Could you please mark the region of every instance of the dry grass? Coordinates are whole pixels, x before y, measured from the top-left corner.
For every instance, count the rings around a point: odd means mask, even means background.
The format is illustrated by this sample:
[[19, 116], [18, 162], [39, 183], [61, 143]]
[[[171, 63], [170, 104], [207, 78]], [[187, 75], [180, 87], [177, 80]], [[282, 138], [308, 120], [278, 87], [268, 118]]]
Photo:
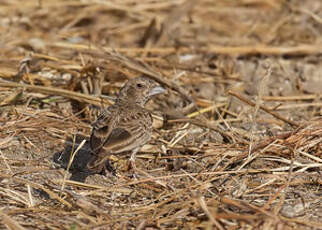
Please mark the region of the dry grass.
[[[322, 229], [321, 175], [322, 161], [322, 39], [322, 4], [319, 0], [303, 1], [296, 0], [252, 1], [169, 0], [157, 1], [80, 1], [62, 0], [22, 1], [2, 1], [0, 8], [0, 197], [1, 229]], [[143, 74], [150, 76], [168, 89], [168, 93], [155, 99], [148, 104], [148, 108], [155, 112], [155, 130], [152, 141], [138, 153], [137, 167], [143, 172], [137, 180], [129, 176], [128, 156], [113, 156], [113, 163], [117, 171], [117, 177], [96, 175], [88, 177], [85, 184], [65, 179], [66, 170], [56, 168], [52, 160], [53, 154], [63, 149], [65, 139], [75, 134], [89, 136], [91, 123], [99, 113], [95, 108], [110, 105], [119, 88], [125, 80]]]

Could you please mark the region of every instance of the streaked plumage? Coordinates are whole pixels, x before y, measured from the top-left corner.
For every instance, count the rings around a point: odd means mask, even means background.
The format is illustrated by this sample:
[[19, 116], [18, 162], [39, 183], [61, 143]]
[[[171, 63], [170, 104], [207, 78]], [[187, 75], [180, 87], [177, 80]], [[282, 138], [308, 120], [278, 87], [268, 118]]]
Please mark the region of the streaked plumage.
[[89, 162], [87, 166], [91, 170], [99, 172], [103, 169], [105, 162], [111, 154], [118, 154], [129, 151], [132, 151], [132, 155], [131, 159], [134, 161], [136, 152], [146, 143], [151, 139], [152, 129], [152, 119], [151, 115], [144, 107], [145, 103], [154, 95], [165, 92], [164, 90], [157, 82], [145, 77], [140, 77], [128, 81], [120, 91], [118, 98], [113, 106], [108, 107], [98, 118], [96, 122], [94, 123], [90, 139], [90, 146], [97, 159]]

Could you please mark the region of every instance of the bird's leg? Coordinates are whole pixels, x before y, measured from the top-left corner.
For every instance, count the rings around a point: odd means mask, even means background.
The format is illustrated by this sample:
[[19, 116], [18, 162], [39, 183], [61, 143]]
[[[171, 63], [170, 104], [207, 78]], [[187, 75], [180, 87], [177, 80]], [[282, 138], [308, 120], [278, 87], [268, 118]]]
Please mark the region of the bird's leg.
[[110, 156], [106, 156], [102, 158], [98, 157], [93, 158], [88, 164], [87, 167], [91, 173], [96, 174], [96, 173], [99, 174], [106, 176], [106, 175], [111, 174], [114, 176], [116, 176], [116, 172], [114, 168], [110, 162], [109, 157]]
[[133, 170], [133, 176], [136, 180], [137, 177], [137, 174], [138, 170], [137, 170], [135, 162], [136, 158], [136, 154], [139, 150], [140, 149], [139, 147], [134, 149], [133, 148], [130, 159], [131, 166]]

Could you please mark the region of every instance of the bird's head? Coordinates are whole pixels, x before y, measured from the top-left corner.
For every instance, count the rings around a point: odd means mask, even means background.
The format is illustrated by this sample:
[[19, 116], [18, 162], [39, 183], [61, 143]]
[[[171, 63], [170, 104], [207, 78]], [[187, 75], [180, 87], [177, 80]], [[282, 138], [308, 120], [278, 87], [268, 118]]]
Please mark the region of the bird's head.
[[131, 102], [141, 105], [139, 106], [144, 106], [145, 104], [152, 96], [166, 92], [165, 91], [165, 89], [160, 86], [157, 82], [149, 78], [145, 77], [140, 77], [129, 80], [122, 88], [121, 87], [119, 94], [118, 101], [123, 102]]

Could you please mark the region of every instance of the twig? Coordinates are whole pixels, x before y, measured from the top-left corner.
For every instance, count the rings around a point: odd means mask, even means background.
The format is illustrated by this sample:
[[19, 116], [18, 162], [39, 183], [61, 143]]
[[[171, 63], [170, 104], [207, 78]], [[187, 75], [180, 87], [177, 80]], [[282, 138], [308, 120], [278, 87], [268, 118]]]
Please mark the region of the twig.
[[[256, 98], [256, 102], [254, 108], [254, 113], [251, 120], [252, 120], [252, 123], [250, 133], [250, 138], [248, 155], [248, 159], [245, 163], [252, 158], [254, 157], [252, 156], [251, 158], [251, 154], [254, 142], [254, 134], [256, 122], [257, 115], [262, 102], [261, 100], [263, 95], [264, 95], [265, 88], [267, 84], [268, 79], [271, 75], [272, 70], [270, 65], [269, 64], [266, 73], [262, 79], [261, 80], [258, 89], [258, 95]], [[240, 170], [244, 165], [244, 164], [239, 168]]]
[[[211, 46], [203, 48], [197, 48], [192, 51], [198, 53], [211, 53], [229, 55], [235, 55], [239, 56], [248, 55], [255, 55], [259, 54], [266, 55], [317, 55], [322, 53], [322, 45], [301, 45], [289, 47], [287, 46], [274, 46], [256, 45], [251, 46]], [[151, 53], [163, 55], [169, 54], [177, 52], [184, 53], [192, 52], [191, 48], [180, 48], [178, 51], [177, 48], [171, 47], [156, 47], [150, 48], [148, 50]], [[73, 44], [66, 42], [58, 42], [54, 43], [46, 44], [49, 46], [82, 50], [87, 50], [90, 48], [93, 50], [100, 50], [99, 48], [91, 45], [91, 46], [84, 44]], [[134, 47], [130, 48], [115, 48], [105, 47], [104, 49], [107, 51], [116, 51], [122, 53], [130, 54], [134, 55], [139, 53], [143, 53], [147, 52], [146, 48], [138, 48]]]
[[67, 178], [67, 173], [68, 173], [73, 161], [75, 156], [80, 149], [82, 148], [86, 141], [85, 138], [78, 146], [77, 148], [73, 153], [75, 141], [75, 137], [74, 139], [73, 147], [72, 150], [72, 154], [71, 152], [70, 157], [66, 171], [64, 175], [64, 176], [61, 188], [61, 193], [64, 190], [65, 182]]
[[235, 139], [227, 132], [225, 132], [216, 127], [212, 124], [209, 122], [203, 121], [199, 119], [194, 119], [183, 117], [176, 117], [176, 119], [174, 120], [168, 120], [167, 122], [171, 123], [182, 122], [187, 122], [194, 125], [206, 128], [208, 128], [215, 131], [219, 133], [224, 137], [231, 141]]
[[195, 101], [186, 93], [184, 89], [173, 82], [171, 82], [167, 80], [160, 74], [155, 71], [148, 66], [141, 63], [132, 58], [124, 56], [121, 54], [116, 52], [115, 50], [105, 49], [105, 52], [93, 50], [85, 50], [82, 52], [93, 56], [120, 63], [131, 69], [142, 73], [143, 74], [147, 75], [155, 80], [160, 83], [176, 91], [181, 94], [184, 98], [190, 102], [191, 102]]
[[100, 106], [102, 105], [106, 105], [106, 104], [110, 105], [114, 104], [112, 102], [106, 99], [96, 97], [67, 90], [57, 88], [40, 86], [31, 85], [18, 83], [4, 81], [0, 79], [0, 87], [16, 88], [19, 87], [24, 88], [30, 91], [42, 93], [49, 95], [58, 95], [75, 100], [82, 102], [83, 102]]
[[3, 160], [8, 169], [12, 174], [13, 172], [8, 162], [7, 161], [7, 160], [4, 156], [1, 150], [0, 148], [0, 153]]
[[266, 101], [285, 101], [302, 100], [311, 100], [315, 99], [320, 98], [322, 97], [322, 94], [312, 94], [308, 95], [304, 95], [286, 96], [263, 96], [263, 98], [262, 99]]
[[[298, 126], [300, 125], [295, 122], [287, 119], [272, 111], [268, 108], [262, 105], [260, 105], [260, 109], [261, 109], [270, 114], [276, 118], [285, 122], [295, 127], [300, 127]], [[233, 96], [234, 96], [244, 102], [252, 106], [255, 106], [255, 103], [240, 95], [235, 92], [231, 91], [228, 92], [228, 93]]]
[[72, 206], [72, 204], [58, 196], [57, 194], [52, 191], [48, 189], [42, 185], [29, 181], [25, 179], [14, 177], [11, 178], [11, 179], [19, 183], [28, 184], [33, 187], [39, 189], [43, 190], [46, 193], [50, 196], [50, 198], [58, 200], [59, 202], [63, 204], [69, 208], [73, 207]]
[[196, 199], [196, 203], [198, 204], [208, 217], [211, 222], [220, 230], [224, 230], [224, 229], [218, 221], [214, 218], [212, 214], [209, 210], [205, 201], [204, 197], [202, 196], [201, 196]]
[[8, 229], [22, 230], [26, 230], [25, 228], [16, 221], [9, 216], [5, 214], [1, 209], [0, 212], [0, 216], [2, 220], [1, 222], [6, 225]]

